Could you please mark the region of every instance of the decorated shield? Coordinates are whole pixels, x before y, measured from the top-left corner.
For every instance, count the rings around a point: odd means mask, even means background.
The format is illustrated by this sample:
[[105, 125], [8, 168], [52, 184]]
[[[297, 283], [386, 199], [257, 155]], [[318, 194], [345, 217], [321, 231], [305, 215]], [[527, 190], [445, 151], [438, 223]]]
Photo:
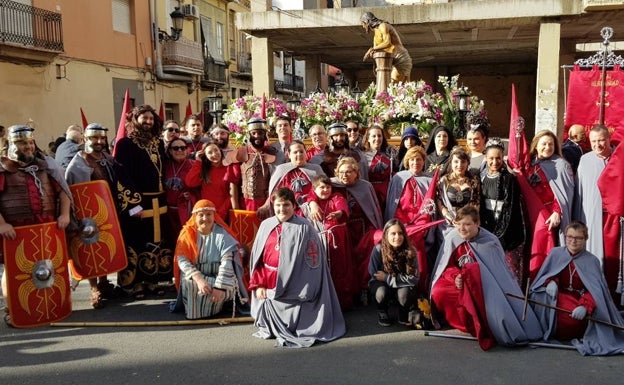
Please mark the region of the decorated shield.
[[12, 324], [16, 327], [25, 328], [43, 325], [63, 319], [70, 315], [72, 310], [69, 282], [67, 250], [64, 230], [59, 230], [55, 221], [43, 224], [15, 227], [17, 236], [15, 240], [5, 239], [4, 244], [5, 265], [7, 281], [7, 302], [11, 314]]
[[75, 211], [80, 223], [80, 232], [72, 236], [69, 243], [70, 262], [73, 277], [78, 280], [103, 276], [123, 270], [127, 265], [126, 249], [123, 240], [114, 202], [107, 182], [102, 180], [73, 184], [70, 188], [74, 199]]
[[261, 221], [256, 215], [256, 211], [242, 210], [231, 209], [229, 213], [229, 220], [230, 226], [235, 235], [237, 240], [239, 241], [245, 252], [242, 262], [245, 276], [245, 281], [249, 282], [249, 255], [257, 232]]

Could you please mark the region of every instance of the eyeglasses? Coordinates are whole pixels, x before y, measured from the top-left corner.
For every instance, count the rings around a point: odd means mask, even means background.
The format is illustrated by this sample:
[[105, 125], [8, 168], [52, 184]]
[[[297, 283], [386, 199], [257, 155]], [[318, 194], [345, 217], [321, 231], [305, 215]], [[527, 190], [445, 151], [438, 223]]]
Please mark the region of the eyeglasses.
[[347, 128], [346, 131], [351, 133], [354, 132], [358, 132], [358, 129], [356, 128]]
[[566, 240], [571, 241], [576, 241], [580, 242], [585, 240], [585, 237], [579, 236], [569, 236], [567, 235], [565, 236]]
[[171, 133], [171, 132], [180, 133], [180, 129], [178, 128], [171, 127], [167, 127], [166, 130]]
[[174, 146], [170, 147], [172, 149], [170, 150], [177, 151], [182, 151], [187, 149], [187, 147], [185, 146]]

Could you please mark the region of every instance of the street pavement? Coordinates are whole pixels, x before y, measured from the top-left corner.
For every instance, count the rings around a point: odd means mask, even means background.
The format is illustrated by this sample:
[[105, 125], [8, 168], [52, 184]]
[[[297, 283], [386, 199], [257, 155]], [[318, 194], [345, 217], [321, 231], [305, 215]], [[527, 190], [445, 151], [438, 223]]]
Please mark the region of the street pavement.
[[[349, 332], [342, 339], [326, 344], [319, 344], [307, 349], [287, 349], [274, 347], [274, 340], [261, 340], [253, 337], [254, 328], [251, 323], [230, 325], [111, 327], [41, 327], [29, 329], [8, 328], [3, 322], [0, 326], [0, 385], [134, 384], [138, 385], [181, 384], [430, 384], [567, 384], [622, 384], [624, 357], [583, 357], [574, 350], [527, 347], [513, 349], [498, 347], [486, 352], [481, 350], [475, 341], [425, 336], [423, 331], [409, 330], [400, 324], [385, 328], [377, 325], [375, 306], [370, 305], [344, 313]], [[73, 314], [62, 322], [178, 321], [184, 319], [182, 315], [167, 312], [167, 303], [173, 299], [174, 294], [134, 302], [112, 301], [102, 310], [90, 309], [88, 283], [82, 282], [73, 294]]]

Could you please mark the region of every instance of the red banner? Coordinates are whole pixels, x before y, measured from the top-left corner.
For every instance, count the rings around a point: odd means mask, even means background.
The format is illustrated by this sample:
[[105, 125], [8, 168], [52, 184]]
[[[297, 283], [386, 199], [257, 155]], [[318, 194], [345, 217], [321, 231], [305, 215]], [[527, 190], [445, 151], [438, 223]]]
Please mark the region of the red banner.
[[[575, 67], [570, 74], [566, 112], [564, 139], [567, 138], [567, 131], [572, 124], [580, 124], [584, 126], [587, 136], [592, 127], [599, 123], [602, 72], [598, 67], [589, 70], [585, 70]], [[612, 134], [612, 140], [617, 142], [624, 139], [624, 97], [624, 74], [617, 65], [613, 70], [606, 71], [604, 123], [609, 129]]]

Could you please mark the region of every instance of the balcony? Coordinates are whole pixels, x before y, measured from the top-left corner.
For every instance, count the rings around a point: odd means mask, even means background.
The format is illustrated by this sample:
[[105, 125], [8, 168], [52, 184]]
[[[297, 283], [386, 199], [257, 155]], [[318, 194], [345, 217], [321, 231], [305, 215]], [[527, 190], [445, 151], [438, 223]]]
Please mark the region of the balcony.
[[203, 74], [204, 68], [204, 64], [201, 44], [197, 42], [181, 37], [178, 41], [166, 40], [161, 43], [162, 47], [162, 55], [163, 71], [167, 73], [172, 73], [186, 75], [199, 75]]
[[237, 56], [237, 77], [242, 78], [252, 78], [252, 71], [251, 52], [239, 52]]
[[44, 64], [52, 62], [55, 58], [64, 51], [62, 35], [62, 14], [6, 0], [0, 0], [0, 58], [8, 61], [32, 64]]
[[288, 74], [284, 74], [284, 80], [274, 80], [274, 88], [275, 92], [304, 92], [304, 82], [303, 77], [299, 76], [295, 76], [295, 81], [293, 86], [292, 75]]
[[227, 82], [226, 73], [226, 65], [218, 64], [210, 57], [207, 57], [204, 62], [203, 69], [202, 87], [210, 89], [211, 88], [217, 86], [217, 87], [222, 86]]

